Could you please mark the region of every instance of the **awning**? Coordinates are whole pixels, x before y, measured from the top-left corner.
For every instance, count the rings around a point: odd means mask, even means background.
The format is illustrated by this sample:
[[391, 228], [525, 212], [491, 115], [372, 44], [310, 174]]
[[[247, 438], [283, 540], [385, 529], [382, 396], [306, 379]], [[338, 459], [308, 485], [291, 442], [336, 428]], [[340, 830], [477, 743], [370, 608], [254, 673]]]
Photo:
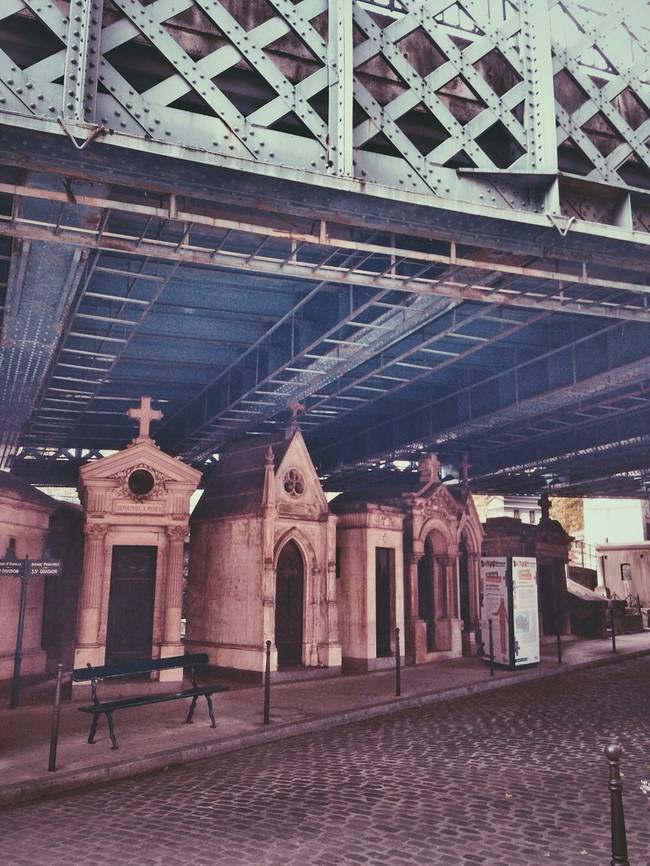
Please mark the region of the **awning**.
[[567, 577], [566, 582], [568, 591], [575, 596], [584, 601], [590, 601], [603, 603], [607, 603], [608, 599], [602, 595], [585, 587], [577, 582]]

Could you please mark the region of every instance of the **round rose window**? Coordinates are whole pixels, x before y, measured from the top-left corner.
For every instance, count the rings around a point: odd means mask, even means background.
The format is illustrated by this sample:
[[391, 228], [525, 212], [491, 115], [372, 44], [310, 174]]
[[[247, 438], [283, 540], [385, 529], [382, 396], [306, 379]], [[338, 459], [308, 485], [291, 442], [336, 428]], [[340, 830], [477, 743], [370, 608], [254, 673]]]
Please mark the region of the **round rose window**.
[[136, 469], [128, 476], [128, 488], [133, 495], [139, 497], [143, 497], [149, 494], [154, 489], [155, 481], [153, 474], [149, 471], [145, 469]]
[[303, 494], [305, 489], [305, 483], [302, 475], [297, 469], [289, 469], [285, 475], [284, 480], [284, 489], [290, 496], [299, 496]]

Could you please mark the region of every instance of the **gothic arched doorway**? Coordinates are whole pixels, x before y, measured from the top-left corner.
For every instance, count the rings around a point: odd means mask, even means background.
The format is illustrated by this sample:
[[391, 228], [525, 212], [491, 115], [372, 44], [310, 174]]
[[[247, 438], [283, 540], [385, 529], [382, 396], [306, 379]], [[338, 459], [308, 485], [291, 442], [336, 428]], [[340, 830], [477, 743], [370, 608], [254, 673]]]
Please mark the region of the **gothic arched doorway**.
[[295, 541], [288, 541], [281, 550], [278, 558], [276, 572], [275, 625], [275, 640], [278, 656], [278, 667], [290, 667], [302, 665], [303, 621], [304, 574], [303, 558]]

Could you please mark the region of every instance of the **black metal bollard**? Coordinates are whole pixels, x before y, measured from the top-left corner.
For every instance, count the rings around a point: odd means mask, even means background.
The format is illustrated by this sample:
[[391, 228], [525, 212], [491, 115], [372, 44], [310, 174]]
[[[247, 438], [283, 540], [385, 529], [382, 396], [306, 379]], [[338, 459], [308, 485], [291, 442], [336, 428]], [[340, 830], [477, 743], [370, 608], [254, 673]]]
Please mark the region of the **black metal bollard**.
[[400, 645], [400, 630], [397, 626], [395, 630], [395, 665], [396, 663], [395, 672], [395, 683], [396, 695], [397, 697], [401, 696], [401, 663], [400, 652], [401, 654]]
[[612, 858], [610, 862], [611, 866], [631, 866], [628, 856], [622, 792], [623, 785], [621, 780], [620, 761], [622, 750], [620, 746], [612, 744], [604, 748], [609, 767], [609, 775], [608, 786], [610, 793], [611, 823], [611, 848]]
[[267, 639], [266, 644], [265, 678], [264, 676], [264, 715], [263, 722], [265, 725], [270, 723], [270, 696], [271, 674], [270, 666], [271, 648], [271, 641]]
[[26, 611], [28, 584], [30, 573], [29, 563], [28, 559], [23, 559], [21, 563], [19, 612], [18, 619], [14, 660], [14, 666], [12, 679], [9, 709], [14, 709], [18, 707], [20, 690], [23, 636]]
[[57, 673], [55, 697], [52, 713], [50, 737], [50, 746], [48, 767], [48, 771], [56, 771], [56, 764], [60, 711], [61, 693], [63, 666], [60, 662], [57, 667]]
[[493, 677], [494, 675], [494, 658], [493, 635], [493, 624], [491, 618], [489, 621], [489, 647], [490, 669], [490, 676]]
[[610, 609], [610, 625], [611, 629], [612, 651], [613, 653], [617, 653], [616, 644], [615, 623], [614, 606], [612, 602]]

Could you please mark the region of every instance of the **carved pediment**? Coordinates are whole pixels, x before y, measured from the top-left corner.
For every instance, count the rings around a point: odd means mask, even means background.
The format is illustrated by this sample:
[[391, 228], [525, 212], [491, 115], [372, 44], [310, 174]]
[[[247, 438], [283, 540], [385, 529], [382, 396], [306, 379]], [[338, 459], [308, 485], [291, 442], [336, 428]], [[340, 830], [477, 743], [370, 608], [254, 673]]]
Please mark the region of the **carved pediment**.
[[148, 442], [143, 442], [132, 446], [117, 453], [88, 463], [82, 466], [80, 470], [80, 484], [84, 486], [91, 485], [95, 482], [113, 480], [118, 476], [130, 473], [139, 466], [145, 466], [166, 482], [172, 482], [182, 483], [195, 488], [201, 479], [201, 473], [183, 462], [164, 453], [156, 446]]
[[446, 522], [457, 523], [462, 513], [462, 506], [458, 503], [447, 489], [442, 485], [438, 485], [431, 494], [425, 501], [420, 500], [421, 508], [421, 512], [425, 519], [435, 516], [440, 518]]
[[315, 517], [324, 512], [329, 512], [328, 504], [317, 474], [300, 432], [295, 432], [279, 464], [275, 469], [275, 500], [279, 513]]
[[190, 497], [200, 481], [201, 473], [161, 451], [150, 440], [132, 445], [120, 452], [85, 465], [80, 469], [79, 486], [80, 496], [87, 514], [113, 522], [123, 523], [133, 519], [155, 522], [171, 520], [187, 520]]

